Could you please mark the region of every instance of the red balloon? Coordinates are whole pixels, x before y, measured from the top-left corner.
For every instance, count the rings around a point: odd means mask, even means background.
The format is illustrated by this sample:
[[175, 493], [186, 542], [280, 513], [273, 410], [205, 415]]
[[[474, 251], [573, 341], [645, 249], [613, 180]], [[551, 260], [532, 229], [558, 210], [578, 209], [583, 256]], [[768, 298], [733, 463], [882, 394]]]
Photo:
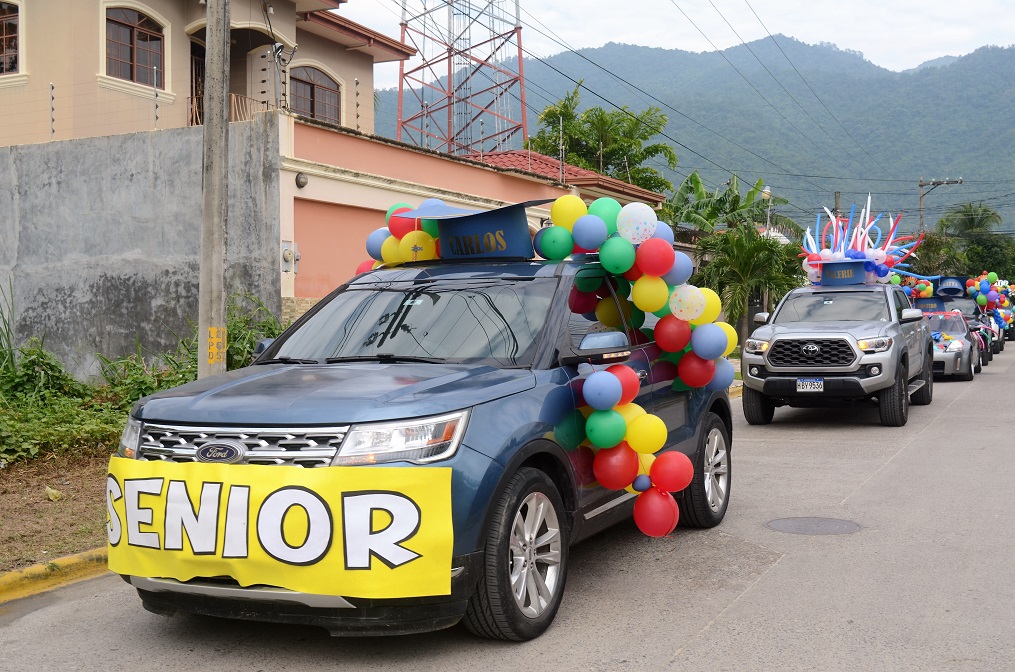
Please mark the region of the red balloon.
[[662, 349], [671, 352], [678, 352], [684, 349], [690, 341], [692, 331], [689, 323], [672, 315], [666, 315], [657, 322], [654, 332], [656, 342]]
[[586, 254], [596, 251], [582, 248], [575, 243], [572, 253], [575, 254]]
[[569, 294], [568, 303], [570, 310], [574, 313], [580, 314], [594, 312], [599, 299], [596, 294], [589, 292], [582, 292], [573, 286]]
[[373, 266], [376, 260], [372, 259], [365, 260], [358, 265], [356, 269], [356, 273], [359, 274], [367, 272], [373, 269]]
[[715, 361], [703, 359], [692, 352], [687, 352], [680, 360], [678, 364], [678, 371], [680, 379], [686, 384], [692, 387], [701, 387], [709, 383], [715, 375]]
[[636, 264], [635, 266], [623, 273], [623, 277], [629, 281], [633, 283], [645, 274], [640, 270]]
[[636, 252], [636, 267], [646, 275], [656, 277], [662, 276], [671, 270], [674, 264], [675, 253], [671, 244], [664, 239], [652, 238], [641, 243]]
[[651, 342], [651, 338], [640, 330], [635, 329], [627, 332], [631, 345], [645, 345]]
[[610, 489], [622, 489], [632, 484], [639, 471], [639, 463], [638, 454], [623, 441], [615, 447], [606, 449], [601, 449], [597, 452], [593, 461], [593, 472], [596, 479], [603, 486]]
[[615, 364], [605, 370], [614, 374], [620, 381], [622, 385], [622, 396], [618, 404], [619, 405], [630, 403], [635, 399], [640, 389], [640, 379], [635, 371], [631, 368], [622, 364]]
[[661, 490], [671, 492], [678, 492], [684, 490], [691, 482], [693, 478], [693, 466], [689, 458], [679, 451], [669, 451], [658, 455], [651, 465], [649, 475], [653, 485]]
[[435, 258], [440, 258], [440, 242], [439, 238], [434, 239], [435, 245]]
[[583, 486], [591, 484], [596, 480], [593, 469], [594, 459], [593, 451], [587, 446], [580, 446], [575, 450], [568, 452], [568, 456], [574, 468], [576, 478], [578, 485]]
[[665, 360], [660, 360], [653, 363], [651, 366], [649, 379], [651, 383], [657, 383], [676, 379], [679, 375], [677, 366], [672, 362]]
[[583, 389], [586, 378], [574, 378], [569, 384], [575, 399], [576, 408], [580, 408], [587, 405], [583, 396]]
[[656, 488], [650, 488], [636, 497], [634, 508], [634, 520], [639, 529], [648, 536], [655, 537], [665, 536], [674, 530], [679, 520], [679, 508], [673, 497], [668, 493]]
[[966, 287], [972, 287], [975, 283], [976, 285], [976, 280], [972, 279], [967, 279], [966, 283]]
[[391, 234], [400, 240], [406, 234], [414, 230], [422, 230], [418, 220], [399, 216], [398, 213], [407, 212], [411, 211], [411, 208], [399, 208], [393, 212], [388, 222], [388, 228]]

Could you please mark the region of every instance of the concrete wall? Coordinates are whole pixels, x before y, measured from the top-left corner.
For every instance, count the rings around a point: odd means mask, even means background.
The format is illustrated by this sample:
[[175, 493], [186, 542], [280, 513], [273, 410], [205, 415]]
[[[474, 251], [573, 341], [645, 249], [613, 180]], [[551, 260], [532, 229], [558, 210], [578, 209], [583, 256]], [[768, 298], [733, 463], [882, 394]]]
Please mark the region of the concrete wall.
[[[197, 127], [0, 148], [0, 284], [13, 280], [15, 339], [20, 343], [31, 337], [45, 338], [45, 344], [77, 377], [91, 377], [100, 372], [96, 353], [111, 357], [134, 353], [138, 339], [148, 355], [175, 351], [179, 336], [189, 335], [197, 321], [200, 238], [202, 215], [202, 127]], [[261, 113], [255, 121], [230, 124], [230, 199], [227, 244], [227, 290], [258, 295], [277, 316], [281, 314], [279, 267], [279, 181], [280, 161], [277, 115]]]

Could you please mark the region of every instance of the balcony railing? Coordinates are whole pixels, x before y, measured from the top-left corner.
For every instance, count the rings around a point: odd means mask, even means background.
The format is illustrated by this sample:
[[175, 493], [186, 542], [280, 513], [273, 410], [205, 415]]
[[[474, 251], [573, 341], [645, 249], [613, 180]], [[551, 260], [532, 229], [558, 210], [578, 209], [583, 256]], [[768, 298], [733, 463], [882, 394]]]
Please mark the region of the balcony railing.
[[[229, 122], [253, 120], [255, 113], [274, 110], [275, 106], [265, 102], [235, 94], [229, 94], [230, 106]], [[188, 126], [202, 125], [204, 116], [204, 104], [203, 97], [188, 97]]]

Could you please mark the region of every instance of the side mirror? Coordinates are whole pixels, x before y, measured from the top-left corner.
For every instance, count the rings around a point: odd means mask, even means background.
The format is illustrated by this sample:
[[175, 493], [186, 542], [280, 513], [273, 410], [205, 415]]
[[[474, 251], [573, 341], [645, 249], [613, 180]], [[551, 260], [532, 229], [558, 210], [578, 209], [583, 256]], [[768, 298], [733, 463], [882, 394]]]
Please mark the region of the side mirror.
[[917, 308], [909, 308], [901, 310], [900, 322], [907, 323], [917, 321], [923, 319], [923, 311]]
[[754, 315], [753, 320], [754, 324], [759, 325], [763, 325], [767, 324], [770, 314], [769, 312], [759, 312]]
[[269, 346], [274, 342], [275, 338], [265, 338], [259, 340], [255, 345], [254, 349], [253, 354], [255, 358], [259, 356], [268, 349]]
[[631, 356], [630, 342], [626, 334], [622, 332], [593, 332], [585, 335], [577, 349], [560, 357], [560, 364], [571, 365], [583, 362], [595, 364], [615, 363], [625, 361]]

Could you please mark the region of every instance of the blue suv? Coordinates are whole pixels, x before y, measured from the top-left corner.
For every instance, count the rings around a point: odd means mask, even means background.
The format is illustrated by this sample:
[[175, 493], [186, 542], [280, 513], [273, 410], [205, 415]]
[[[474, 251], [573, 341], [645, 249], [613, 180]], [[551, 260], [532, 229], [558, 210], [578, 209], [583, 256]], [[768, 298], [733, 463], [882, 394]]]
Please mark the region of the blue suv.
[[[603, 488], [594, 480], [591, 451], [574, 426], [584, 376], [618, 362], [633, 369], [642, 381], [636, 404], [664, 420], [669, 433], [664, 450], [679, 450], [691, 459], [695, 471], [691, 486], [676, 495], [683, 525], [707, 529], [721, 523], [729, 504], [732, 425], [727, 391], [676, 390], [671, 377], [657, 376], [651, 360], [660, 352], [635, 329], [607, 330], [590, 314], [572, 313], [567, 300], [577, 282], [599, 286], [606, 299], [616, 302], [615, 288], [593, 254], [566, 261], [435, 261], [369, 271], [335, 290], [265, 348], [253, 365], [147, 397], [134, 406], [114, 464], [172, 468], [197, 462], [221, 468], [228, 479], [241, 471], [277, 474], [280, 482], [328, 473], [348, 473], [358, 497], [375, 497], [356, 523], [350, 493], [342, 492], [342, 513], [303, 487], [275, 487], [258, 513], [242, 518], [238, 529], [253, 539], [254, 529], [268, 555], [289, 563], [275, 575], [238, 579], [216, 565], [202, 570], [198, 539], [204, 524], [212, 554], [230, 546], [247, 549], [245, 539], [206, 511], [233, 511], [257, 496], [254, 488], [225, 490], [219, 477], [205, 478], [200, 499], [169, 472], [164, 481], [109, 474], [111, 568], [135, 586], [146, 610], [165, 615], [181, 612], [321, 626], [336, 635], [412, 633], [447, 628], [461, 621], [477, 636], [523, 641], [540, 635], [552, 622], [564, 593], [571, 545], [631, 515], [636, 492]], [[422, 564], [426, 551], [412, 547], [412, 539], [434, 521], [423, 506], [400, 508], [398, 494], [370, 484], [377, 474], [408, 474], [410, 483], [444, 470], [451, 484], [434, 487], [450, 500], [446, 555], [437, 567], [442, 590], [427, 591], [412, 582], [392, 593], [383, 586], [343, 593], [339, 580], [318, 579], [307, 588], [286, 579], [327, 554], [345, 553], [331, 576], [353, 575], [356, 567], [387, 572]], [[139, 552], [154, 552], [152, 565], [126, 565], [112, 560], [122, 539]], [[318, 514], [331, 523], [338, 536], [323, 541], [313, 521]], [[175, 488], [177, 502], [156, 511], [155, 500]], [[373, 547], [357, 547], [347, 540], [356, 530]], [[172, 579], [156, 567], [171, 552]], [[402, 516], [412, 519], [394, 532]], [[266, 514], [271, 497], [279, 504]]]

